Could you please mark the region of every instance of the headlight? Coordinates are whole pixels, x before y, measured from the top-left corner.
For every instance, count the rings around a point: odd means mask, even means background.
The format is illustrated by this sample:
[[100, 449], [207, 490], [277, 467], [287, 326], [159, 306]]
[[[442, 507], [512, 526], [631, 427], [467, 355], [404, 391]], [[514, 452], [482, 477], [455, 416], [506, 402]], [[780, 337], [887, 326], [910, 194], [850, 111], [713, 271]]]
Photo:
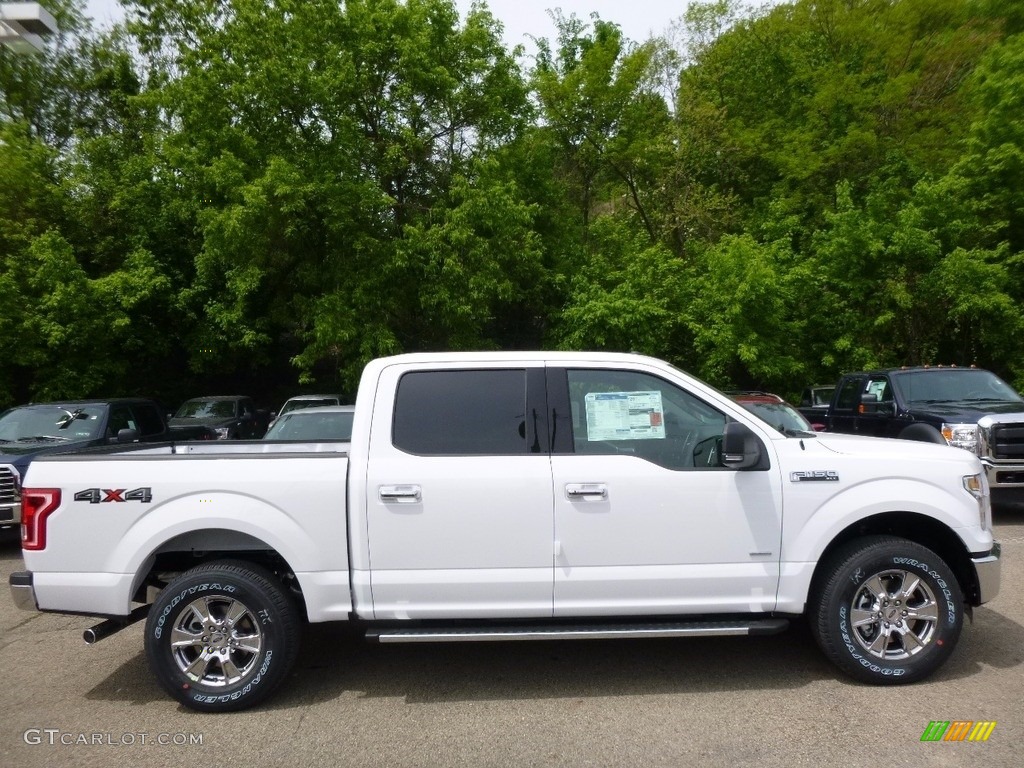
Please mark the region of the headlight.
[[977, 501], [979, 509], [980, 524], [983, 530], [991, 530], [991, 514], [989, 490], [986, 478], [984, 474], [965, 475], [962, 479], [964, 489], [974, 497]]
[[227, 439], [230, 432], [230, 428], [226, 427], [222, 427], [220, 428], [215, 428], [214, 431], [217, 435], [217, 439]]
[[977, 444], [977, 424], [971, 424], [943, 423], [941, 429], [941, 434], [949, 445], [967, 450], [976, 454]]

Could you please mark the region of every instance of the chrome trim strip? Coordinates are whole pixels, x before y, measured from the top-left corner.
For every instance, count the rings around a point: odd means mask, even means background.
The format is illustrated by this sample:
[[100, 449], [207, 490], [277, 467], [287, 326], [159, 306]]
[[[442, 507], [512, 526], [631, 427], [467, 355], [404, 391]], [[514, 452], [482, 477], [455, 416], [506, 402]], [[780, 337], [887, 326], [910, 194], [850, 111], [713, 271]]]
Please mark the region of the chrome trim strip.
[[382, 630], [369, 632], [368, 637], [383, 643], [468, 642], [492, 641], [610, 639], [646, 637], [705, 636], [746, 636], [757, 630], [780, 631], [789, 623], [784, 620], [733, 623], [724, 622], [712, 626], [608, 627], [590, 629], [584, 628], [541, 628], [496, 630]]

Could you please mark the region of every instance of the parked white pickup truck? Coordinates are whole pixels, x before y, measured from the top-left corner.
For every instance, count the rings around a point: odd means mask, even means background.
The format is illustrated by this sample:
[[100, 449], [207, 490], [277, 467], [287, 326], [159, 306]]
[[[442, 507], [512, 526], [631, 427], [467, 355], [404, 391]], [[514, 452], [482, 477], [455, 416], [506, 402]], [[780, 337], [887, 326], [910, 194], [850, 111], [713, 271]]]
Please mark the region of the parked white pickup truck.
[[993, 541], [987, 480], [977, 456], [956, 448], [907, 441], [812, 433], [782, 434], [719, 392], [663, 362], [634, 355], [595, 353], [454, 353], [398, 356], [371, 362], [360, 381], [351, 443], [252, 443], [113, 446], [103, 454], [42, 458], [31, 465], [22, 494], [25, 571], [10, 575], [11, 590], [20, 607], [106, 618], [85, 635], [92, 642], [144, 616], [147, 660], [165, 690], [188, 707], [209, 711], [237, 710], [259, 702], [284, 680], [297, 657], [302, 622], [352, 621], [379, 642], [404, 642], [757, 634], [782, 631], [791, 617], [806, 613], [823, 652], [845, 672], [868, 683], [919, 681], [952, 654], [968, 607], [993, 599], [999, 588], [999, 544]]

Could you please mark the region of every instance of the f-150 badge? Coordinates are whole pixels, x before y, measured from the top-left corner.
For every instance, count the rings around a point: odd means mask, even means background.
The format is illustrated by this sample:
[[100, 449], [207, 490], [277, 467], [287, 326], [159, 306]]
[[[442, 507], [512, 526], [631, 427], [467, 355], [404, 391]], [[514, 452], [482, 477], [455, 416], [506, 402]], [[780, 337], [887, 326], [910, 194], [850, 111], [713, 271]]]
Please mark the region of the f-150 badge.
[[839, 479], [837, 472], [830, 470], [819, 470], [815, 471], [795, 471], [790, 473], [790, 478], [791, 482], [822, 481], [838, 481]]

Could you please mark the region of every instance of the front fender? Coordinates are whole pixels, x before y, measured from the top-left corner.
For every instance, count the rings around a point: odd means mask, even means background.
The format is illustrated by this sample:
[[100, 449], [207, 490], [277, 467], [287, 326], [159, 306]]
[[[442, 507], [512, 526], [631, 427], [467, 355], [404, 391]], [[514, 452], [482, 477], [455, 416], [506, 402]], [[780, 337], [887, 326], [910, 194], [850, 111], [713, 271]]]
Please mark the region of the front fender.
[[[852, 485], [829, 498], [816, 507], [806, 499], [787, 504], [785, 519], [777, 610], [789, 613], [800, 613], [804, 611], [814, 574], [825, 551], [843, 531], [869, 518], [894, 512], [917, 514], [935, 521], [951, 530], [969, 551], [988, 551], [992, 545], [992, 535], [977, 524], [978, 511], [973, 499], [927, 482], [903, 477], [866, 480]], [[800, 509], [812, 509], [804, 518], [794, 511]]]
[[909, 478], [884, 478], [863, 481], [852, 485], [828, 499], [804, 520], [794, 520], [787, 514], [782, 553], [784, 561], [817, 562], [825, 550], [840, 532], [861, 520], [877, 515], [892, 512], [916, 513], [934, 519], [957, 533], [963, 540], [971, 526], [977, 519], [977, 508], [966, 494], [956, 494], [928, 482]]

